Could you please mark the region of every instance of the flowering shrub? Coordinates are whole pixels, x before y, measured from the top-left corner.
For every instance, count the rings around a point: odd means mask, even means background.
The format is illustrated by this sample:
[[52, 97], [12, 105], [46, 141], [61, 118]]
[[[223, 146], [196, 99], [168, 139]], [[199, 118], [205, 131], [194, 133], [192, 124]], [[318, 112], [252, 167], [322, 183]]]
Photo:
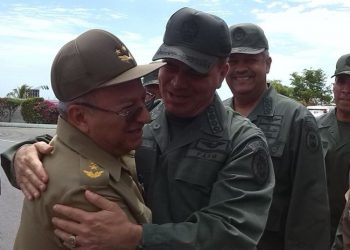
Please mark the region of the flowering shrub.
[[45, 100], [44, 101], [36, 103], [34, 106], [34, 110], [40, 117], [40, 123], [47, 124], [57, 124], [57, 121], [59, 113], [58, 111], [57, 104], [51, 101]]
[[57, 103], [51, 101], [45, 100], [42, 98], [30, 98], [23, 101], [21, 110], [22, 116], [25, 122], [30, 123], [56, 124], [57, 122], [58, 115], [59, 115], [57, 107]]

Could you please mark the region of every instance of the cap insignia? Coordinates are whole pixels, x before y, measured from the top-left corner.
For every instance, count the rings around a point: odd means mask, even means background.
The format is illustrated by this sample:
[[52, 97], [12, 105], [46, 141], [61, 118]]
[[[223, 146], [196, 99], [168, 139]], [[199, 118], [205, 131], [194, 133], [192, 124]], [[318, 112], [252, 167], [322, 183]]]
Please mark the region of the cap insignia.
[[96, 163], [90, 161], [89, 165], [87, 170], [83, 170], [83, 171], [87, 177], [92, 178], [97, 178], [101, 176], [104, 172]]
[[117, 48], [115, 52], [121, 61], [129, 62], [129, 60], [133, 60], [133, 58], [130, 53], [125, 46], [120, 46], [122, 47]]
[[181, 30], [181, 34], [183, 41], [190, 43], [192, 43], [197, 36], [198, 32], [198, 26], [196, 22], [192, 20], [190, 21], [185, 21], [182, 25]]
[[237, 28], [233, 33], [233, 39], [237, 41], [240, 41], [244, 39], [246, 35], [246, 33], [243, 29], [239, 28]]

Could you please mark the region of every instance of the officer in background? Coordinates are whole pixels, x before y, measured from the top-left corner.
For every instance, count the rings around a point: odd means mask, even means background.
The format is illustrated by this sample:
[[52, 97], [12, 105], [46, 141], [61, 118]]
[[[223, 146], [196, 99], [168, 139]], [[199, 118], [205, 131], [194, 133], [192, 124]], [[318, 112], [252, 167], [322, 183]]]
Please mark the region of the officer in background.
[[158, 76], [159, 70], [155, 70], [157, 71], [151, 72], [151, 73], [146, 75], [142, 78], [142, 82], [144, 87], [148, 93], [151, 93], [154, 97], [154, 101], [150, 103], [149, 107], [147, 107], [150, 112], [151, 112], [151, 117], [153, 121], [153, 112], [152, 110], [161, 103], [161, 98], [159, 84]]
[[[54, 148], [52, 153], [44, 157], [43, 161], [50, 180], [48, 189], [40, 199], [34, 202], [25, 199], [22, 211], [21, 222], [13, 249], [37, 250], [42, 249], [60, 249], [64, 248], [54, 233], [54, 229], [51, 222], [52, 216], [52, 206], [57, 203], [63, 204], [90, 211], [98, 211], [99, 209], [86, 201], [84, 194], [87, 189], [106, 197], [120, 206], [133, 223], [146, 223], [151, 221], [151, 211], [145, 206], [137, 181], [133, 150], [140, 144], [142, 139], [141, 134], [143, 125], [149, 121], [150, 117], [145, 105], [145, 91], [141, 83], [142, 76], [164, 64], [157, 64], [137, 66], [135, 61], [125, 45], [116, 37], [107, 31], [99, 30], [89, 30], [63, 46], [54, 59], [51, 70], [51, 84], [56, 97], [60, 100], [59, 107], [60, 115], [58, 119], [56, 135], [50, 143]], [[72, 248], [77, 247], [75, 235], [71, 235], [65, 243], [65, 247]]]
[[[344, 195], [349, 188], [349, 175], [350, 153], [350, 54], [345, 54], [338, 59], [334, 75], [335, 79], [333, 86], [334, 100], [336, 107], [328, 113], [317, 118], [318, 125], [322, 142], [327, 174], [328, 192], [330, 205], [331, 225], [331, 237], [333, 238], [346, 201]], [[343, 215], [349, 220], [347, 212]], [[350, 239], [349, 237], [347, 247], [350, 246]], [[346, 230], [349, 231], [350, 227]], [[347, 224], [349, 227], [349, 222]]]
[[[216, 93], [227, 73], [229, 67], [227, 60], [231, 50], [231, 42], [227, 24], [218, 17], [189, 8], [182, 8], [173, 14], [167, 24], [163, 42], [153, 59], [162, 59], [168, 64], [159, 71], [160, 89], [164, 102], [158, 110], [157, 117], [144, 127], [142, 145], [136, 150], [136, 163], [145, 188], [146, 201], [153, 213], [153, 224], [144, 224], [135, 231], [118, 207], [102, 197], [89, 193], [85, 196], [98, 207], [105, 208], [101, 213], [87, 212], [65, 206], [55, 205], [54, 210], [57, 214], [61, 214], [72, 221], [55, 218], [52, 223], [59, 228], [55, 231], [65, 242], [70, 234], [77, 235], [77, 240], [83, 249], [134, 249], [139, 242], [139, 249], [173, 249], [228, 250], [233, 248], [243, 250], [254, 249], [264, 229], [272, 197], [274, 178], [272, 163], [263, 133], [247, 119], [234, 112], [229, 108], [225, 108]], [[29, 162], [38, 162], [35, 146], [29, 146], [17, 152], [15, 160], [15, 169], [20, 182], [25, 178], [31, 181], [43, 172], [39, 163], [33, 167]], [[40, 180], [38, 184], [31, 182], [36, 192], [45, 182]], [[143, 239], [138, 242], [140, 235]], [[27, 188], [26, 183], [21, 186]]]
[[232, 42], [232, 48], [229, 61], [230, 67], [226, 80], [234, 96], [223, 102], [248, 118], [262, 130], [266, 136], [275, 171], [276, 181], [273, 198], [265, 231], [258, 245], [258, 249], [263, 250], [315, 249], [313, 250], [329, 249], [329, 214], [326, 178], [321, 144], [315, 120], [311, 113], [302, 105], [291, 99], [277, 93], [275, 89], [267, 83], [267, 74], [269, 73], [272, 60], [269, 54], [268, 42], [262, 29], [258, 25], [247, 23], [230, 26], [230, 31]]
[[152, 93], [155, 97], [157, 99], [161, 99], [160, 91], [159, 86], [158, 74], [159, 70], [157, 70], [153, 72], [144, 76], [142, 79], [143, 85], [145, 88], [147, 92]]

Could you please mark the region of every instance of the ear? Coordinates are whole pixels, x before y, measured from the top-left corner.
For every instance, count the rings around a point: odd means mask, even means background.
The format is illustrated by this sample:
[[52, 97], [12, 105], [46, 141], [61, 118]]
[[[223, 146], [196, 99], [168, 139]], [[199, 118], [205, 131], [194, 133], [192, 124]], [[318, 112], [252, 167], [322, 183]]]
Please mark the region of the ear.
[[89, 111], [83, 107], [79, 105], [78, 105], [73, 104], [69, 106], [67, 111], [68, 117], [68, 122], [70, 123], [84, 133], [87, 134], [89, 130], [88, 113]]
[[272, 61], [272, 59], [269, 55], [267, 58], [266, 56], [266, 74], [268, 74], [269, 73]]
[[229, 66], [230, 67], [228, 62], [227, 62], [223, 64], [222, 65], [220, 68], [218, 86], [217, 84], [217, 88], [218, 90], [221, 86], [223, 81], [227, 75], [227, 74], [229, 70]]

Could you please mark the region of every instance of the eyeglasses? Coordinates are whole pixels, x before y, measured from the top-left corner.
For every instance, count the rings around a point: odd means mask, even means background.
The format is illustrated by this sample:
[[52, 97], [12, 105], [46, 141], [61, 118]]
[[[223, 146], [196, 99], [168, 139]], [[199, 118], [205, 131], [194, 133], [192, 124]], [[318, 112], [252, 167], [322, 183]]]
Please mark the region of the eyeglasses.
[[[105, 112], [107, 112], [115, 114], [118, 116], [124, 117], [127, 118], [127, 117], [131, 117], [142, 110], [145, 107], [141, 106], [135, 106], [135, 105], [129, 108], [126, 108], [119, 111], [115, 111], [99, 107], [89, 103], [81, 102], [77, 102], [73, 104], [80, 105], [91, 108], [97, 110]], [[152, 107], [156, 96], [149, 92], [146, 92], [146, 95], [144, 101], [144, 105], [148, 111]]]

